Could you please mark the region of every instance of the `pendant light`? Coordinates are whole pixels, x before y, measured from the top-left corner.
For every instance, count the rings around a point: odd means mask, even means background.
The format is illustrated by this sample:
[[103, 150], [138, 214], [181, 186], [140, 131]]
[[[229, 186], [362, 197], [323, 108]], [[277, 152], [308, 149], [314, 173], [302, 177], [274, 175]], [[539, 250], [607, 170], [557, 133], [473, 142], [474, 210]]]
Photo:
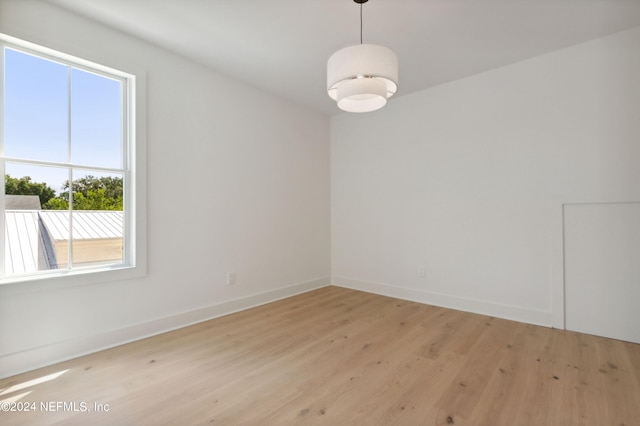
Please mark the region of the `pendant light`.
[[378, 110], [386, 104], [388, 98], [394, 95], [397, 91], [398, 71], [398, 62], [397, 55], [389, 48], [377, 45], [362, 43], [362, 5], [369, 0], [353, 0], [360, 5], [360, 44], [346, 47], [334, 53], [329, 59], [327, 65], [327, 88], [329, 96], [336, 101], [339, 108], [348, 112], [368, 112]]

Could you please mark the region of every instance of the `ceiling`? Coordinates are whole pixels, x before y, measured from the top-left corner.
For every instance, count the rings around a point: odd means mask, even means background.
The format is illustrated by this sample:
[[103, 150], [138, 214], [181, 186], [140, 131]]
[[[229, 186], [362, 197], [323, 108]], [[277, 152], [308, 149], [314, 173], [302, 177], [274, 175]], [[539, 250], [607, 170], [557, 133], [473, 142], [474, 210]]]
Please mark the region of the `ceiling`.
[[[341, 112], [326, 94], [326, 61], [335, 50], [359, 42], [359, 6], [350, 0], [49, 0], [53, 3], [166, 48], [232, 77], [268, 91], [325, 114]], [[399, 96], [404, 95], [640, 25], [640, 0], [371, 0], [363, 6], [363, 42], [391, 47], [399, 56]]]

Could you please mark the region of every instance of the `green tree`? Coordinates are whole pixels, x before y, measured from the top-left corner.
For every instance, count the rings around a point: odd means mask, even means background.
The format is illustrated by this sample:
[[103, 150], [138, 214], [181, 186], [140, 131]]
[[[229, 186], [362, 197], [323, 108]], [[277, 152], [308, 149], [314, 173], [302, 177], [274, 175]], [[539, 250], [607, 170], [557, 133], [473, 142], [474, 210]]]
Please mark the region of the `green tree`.
[[86, 191], [86, 196], [81, 192], [74, 192], [73, 200], [74, 200], [73, 206], [75, 210], [122, 210], [123, 203], [122, 196], [118, 196], [114, 198], [106, 196], [106, 189], [100, 188], [95, 190], [91, 189]]
[[47, 203], [42, 206], [43, 209], [54, 210], [67, 210], [69, 206], [69, 205], [68, 201], [61, 197], [56, 197], [56, 198], [49, 199]]
[[[73, 210], [123, 210], [123, 183], [122, 178], [116, 177], [104, 177], [98, 178], [90, 175], [85, 177], [74, 180], [71, 186], [73, 190]], [[69, 209], [69, 183], [67, 180], [63, 186], [65, 190], [57, 197], [50, 200], [42, 207], [46, 209], [60, 210]]]
[[[89, 174], [88, 176], [74, 180], [72, 189], [76, 193], [81, 193], [87, 198], [89, 191], [104, 190], [104, 197], [111, 199], [117, 199], [118, 197], [122, 197], [123, 191], [123, 179], [119, 177], [112, 177], [110, 176], [97, 178]], [[66, 190], [70, 189], [69, 188], [68, 180], [63, 187]]]
[[20, 178], [12, 178], [9, 174], [5, 174], [4, 180], [5, 184], [5, 194], [10, 195], [38, 195], [42, 206], [55, 197], [55, 190], [51, 188], [45, 183], [33, 182], [29, 176], [25, 176]]

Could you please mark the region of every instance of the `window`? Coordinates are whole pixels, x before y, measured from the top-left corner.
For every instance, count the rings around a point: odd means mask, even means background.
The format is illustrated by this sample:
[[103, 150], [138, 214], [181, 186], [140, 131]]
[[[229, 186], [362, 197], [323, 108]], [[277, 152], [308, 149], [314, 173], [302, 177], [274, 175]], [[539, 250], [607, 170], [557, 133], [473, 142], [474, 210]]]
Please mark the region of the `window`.
[[3, 248], [0, 258], [0, 283], [15, 279], [52, 277], [77, 273], [110, 271], [136, 266], [135, 204], [134, 121], [134, 103], [135, 77], [129, 74], [36, 46], [18, 42], [6, 36], [0, 38], [1, 108], [0, 167], [4, 175], [0, 196], [0, 235]]

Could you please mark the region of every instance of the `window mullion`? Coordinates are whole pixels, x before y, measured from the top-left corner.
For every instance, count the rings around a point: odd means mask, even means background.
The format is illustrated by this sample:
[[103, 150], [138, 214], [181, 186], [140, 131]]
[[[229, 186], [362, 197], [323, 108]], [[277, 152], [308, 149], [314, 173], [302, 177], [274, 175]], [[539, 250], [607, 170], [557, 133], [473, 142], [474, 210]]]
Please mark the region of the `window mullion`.
[[69, 231], [67, 253], [67, 269], [72, 269], [73, 249], [73, 207], [73, 169], [69, 167], [68, 172], [68, 180], [69, 184], [68, 191], [68, 217]]
[[[68, 238], [67, 257], [67, 269], [72, 269], [73, 251], [73, 173], [73, 169], [69, 166], [68, 173], [68, 179], [69, 185], [68, 192], [69, 196], [68, 207], [69, 233]], [[72, 67], [68, 65], [67, 100], [67, 163], [72, 164], [72, 154], [71, 150], [72, 136]]]

